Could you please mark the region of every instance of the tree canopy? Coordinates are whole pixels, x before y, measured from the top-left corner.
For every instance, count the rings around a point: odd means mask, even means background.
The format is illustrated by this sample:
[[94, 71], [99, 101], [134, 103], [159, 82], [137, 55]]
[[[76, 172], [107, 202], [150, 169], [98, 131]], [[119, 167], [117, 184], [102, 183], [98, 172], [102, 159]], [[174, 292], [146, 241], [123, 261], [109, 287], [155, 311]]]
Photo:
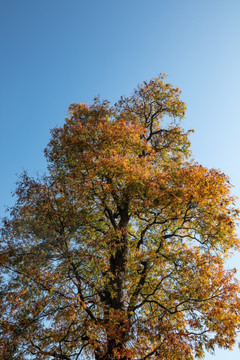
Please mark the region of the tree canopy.
[[215, 346], [232, 349], [240, 326], [240, 310], [239, 285], [234, 276], [235, 270], [225, 270], [225, 259], [240, 245], [235, 229], [239, 211], [235, 206], [228, 177], [219, 170], [209, 169], [198, 164], [191, 157], [189, 135], [180, 125], [185, 114], [185, 104], [180, 98], [180, 90], [165, 82], [161, 76], [139, 85], [129, 97], [122, 97], [116, 105], [95, 98], [93, 105], [73, 104], [69, 107], [69, 114], [63, 127], [53, 129], [45, 154], [48, 161], [48, 171], [44, 176], [33, 178], [24, 173], [19, 179], [15, 193], [16, 200], [9, 217], [4, 219], [0, 251], [1, 283], [0, 324], [0, 359], [57, 359], [74, 360], [81, 359], [110, 360], [151, 359], [174, 360], [203, 358], [205, 350], [213, 351]]

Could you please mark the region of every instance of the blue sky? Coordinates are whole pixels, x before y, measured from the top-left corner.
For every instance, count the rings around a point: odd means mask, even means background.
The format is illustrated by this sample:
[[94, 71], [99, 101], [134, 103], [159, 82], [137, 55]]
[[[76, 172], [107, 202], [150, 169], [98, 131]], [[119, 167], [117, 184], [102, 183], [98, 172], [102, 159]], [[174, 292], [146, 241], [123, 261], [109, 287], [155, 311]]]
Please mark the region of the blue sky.
[[[99, 95], [114, 102], [122, 95], [128, 95], [138, 83], [156, 76], [161, 72], [168, 74], [168, 82], [182, 89], [182, 99], [186, 102], [188, 110], [184, 125], [185, 129], [194, 128], [196, 133], [192, 136], [192, 149], [196, 160], [205, 166], [219, 168], [229, 175], [234, 186], [233, 192], [240, 197], [240, 171], [239, 167], [240, 149], [239, 141], [240, 123], [240, 0], [167, 0], [84, 0], [0, 0], [0, 43], [1, 47], [0, 68], [0, 143], [1, 150], [0, 207], [0, 215], [4, 216], [4, 206], [13, 204], [10, 192], [14, 190], [18, 174], [24, 169], [33, 174], [37, 171], [44, 171], [46, 164], [42, 153], [50, 137], [49, 130], [57, 125], [61, 127], [67, 114], [67, 107], [73, 102], [91, 102], [95, 95]], [[233, 352], [219, 351], [215, 357], [207, 355], [206, 360], [220, 360], [230, 357], [234, 360], [239, 358], [239, 349]], [[228, 264], [240, 268], [240, 256], [238, 255]]]

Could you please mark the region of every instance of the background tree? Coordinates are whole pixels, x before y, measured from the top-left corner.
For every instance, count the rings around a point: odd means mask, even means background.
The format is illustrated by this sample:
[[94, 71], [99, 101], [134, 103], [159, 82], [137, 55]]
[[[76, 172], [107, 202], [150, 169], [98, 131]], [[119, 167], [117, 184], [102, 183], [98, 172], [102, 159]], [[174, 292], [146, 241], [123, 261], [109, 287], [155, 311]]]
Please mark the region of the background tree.
[[240, 322], [239, 286], [234, 276], [235, 270], [225, 270], [224, 261], [233, 249], [239, 249], [239, 241], [235, 232], [235, 224], [238, 214], [233, 202], [228, 178], [218, 170], [204, 168], [190, 159], [188, 133], [181, 128], [180, 123], [185, 113], [185, 105], [180, 99], [180, 91], [165, 83], [162, 75], [139, 86], [130, 97], [124, 97], [112, 107], [107, 101], [94, 100], [94, 105], [74, 104], [69, 107], [69, 115], [63, 127], [52, 130], [52, 137], [45, 152], [48, 162], [48, 175], [34, 180], [24, 173], [20, 179], [15, 194], [17, 198], [9, 219], [4, 219], [2, 235], [0, 263], [2, 270], [0, 330], [1, 359], [94, 359], [98, 360], [161, 359], [173, 360], [202, 358], [204, 349], [213, 350], [215, 346], [232, 348]]

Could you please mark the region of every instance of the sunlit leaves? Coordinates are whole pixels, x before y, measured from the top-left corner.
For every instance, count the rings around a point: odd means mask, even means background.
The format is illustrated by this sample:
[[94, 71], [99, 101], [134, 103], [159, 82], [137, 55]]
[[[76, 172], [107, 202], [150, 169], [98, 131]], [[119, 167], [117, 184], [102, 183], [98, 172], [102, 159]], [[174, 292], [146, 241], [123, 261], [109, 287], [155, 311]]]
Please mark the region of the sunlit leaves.
[[232, 348], [240, 323], [239, 285], [234, 277], [235, 271], [225, 269], [224, 260], [235, 249], [240, 248], [235, 226], [238, 216], [228, 177], [219, 171], [203, 167], [190, 159], [188, 133], [180, 125], [185, 113], [185, 105], [180, 99], [180, 91], [165, 83], [163, 75], [139, 86], [130, 97], [125, 97], [112, 107], [108, 102], [95, 99], [93, 105], [71, 104], [64, 127], [52, 129], [52, 137], [45, 151], [48, 162], [48, 174], [41, 178], [31, 179], [25, 172], [19, 180], [16, 192], [16, 204], [11, 210], [10, 219], [4, 219], [0, 257], [0, 265], [2, 270], [0, 350], [3, 359], [91, 359], [101, 360], [160, 359], [176, 360], [202, 358], [205, 349], [213, 350], [215, 346]]

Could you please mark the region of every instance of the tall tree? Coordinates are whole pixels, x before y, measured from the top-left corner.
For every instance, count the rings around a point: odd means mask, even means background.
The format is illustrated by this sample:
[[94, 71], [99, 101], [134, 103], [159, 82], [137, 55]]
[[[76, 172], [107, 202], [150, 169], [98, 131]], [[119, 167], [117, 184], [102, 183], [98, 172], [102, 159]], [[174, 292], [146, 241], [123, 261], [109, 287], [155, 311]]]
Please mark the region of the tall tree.
[[1, 359], [56, 359], [75, 360], [80, 359], [113, 360], [148, 359], [187, 360], [204, 357], [204, 350], [212, 350], [217, 346], [232, 349], [240, 324], [240, 309], [239, 286], [234, 276], [236, 270], [226, 270], [223, 263], [233, 249], [239, 249], [239, 242], [234, 228], [238, 214], [231, 192], [228, 177], [218, 170], [204, 168], [190, 159], [189, 131], [185, 132], [180, 125], [185, 113], [185, 105], [180, 99], [180, 91], [164, 81], [162, 75], [139, 86], [130, 97], [124, 97], [113, 106], [96, 98], [93, 105], [71, 104], [65, 126], [53, 129], [50, 142], [45, 151], [49, 166], [47, 175], [39, 179], [30, 178], [25, 172], [20, 179], [15, 194], [17, 198], [9, 219], [4, 219], [0, 256], [0, 264], [2, 271], [0, 317], [1, 326], [0, 335]]

